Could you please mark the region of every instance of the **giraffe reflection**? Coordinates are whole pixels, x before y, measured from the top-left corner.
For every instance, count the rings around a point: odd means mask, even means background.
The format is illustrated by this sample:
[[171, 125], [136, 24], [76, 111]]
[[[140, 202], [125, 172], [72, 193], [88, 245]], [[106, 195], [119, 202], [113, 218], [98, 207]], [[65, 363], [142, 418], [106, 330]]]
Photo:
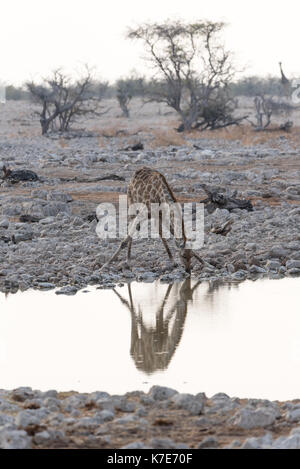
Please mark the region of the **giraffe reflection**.
[[192, 288], [191, 283], [191, 279], [189, 276], [181, 285], [174, 301], [174, 293], [178, 288], [178, 284], [171, 284], [169, 285], [162, 301], [155, 313], [155, 326], [149, 326], [145, 324], [140, 306], [136, 309], [134, 302], [130, 283], [128, 287], [129, 301], [125, 300], [115, 289], [114, 292], [128, 309], [131, 315], [131, 344], [130, 353], [138, 369], [148, 374], [152, 374], [156, 371], [166, 369], [170, 363], [177, 347], [181, 339], [187, 314], [189, 302], [193, 302], [193, 294], [201, 282], [196, 283]]

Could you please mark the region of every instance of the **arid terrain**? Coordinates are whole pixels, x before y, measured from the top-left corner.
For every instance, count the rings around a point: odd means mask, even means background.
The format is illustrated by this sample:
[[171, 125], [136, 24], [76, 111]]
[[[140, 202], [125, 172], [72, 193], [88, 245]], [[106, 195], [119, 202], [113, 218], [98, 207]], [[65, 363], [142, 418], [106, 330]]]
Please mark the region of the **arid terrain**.
[[112, 396], [105, 392], [96, 391], [90, 394], [66, 393], [58, 393], [54, 390], [43, 392], [24, 387], [9, 391], [0, 391], [0, 448], [104, 448], [143, 449], [147, 448], [162, 449], [257, 449], [261, 448], [287, 449], [300, 447], [300, 406], [299, 401], [281, 403], [264, 400], [231, 398], [222, 392], [208, 399], [203, 392], [196, 395], [182, 394], [171, 388], [153, 386], [147, 394], [137, 391], [121, 396]]
[[[205, 244], [198, 253], [206, 262], [205, 267], [195, 261], [191, 275], [200, 280], [221, 280], [234, 282], [265, 277], [277, 279], [300, 274], [300, 144], [299, 115], [293, 116], [295, 127], [288, 133], [280, 131], [256, 132], [248, 125], [210, 132], [182, 134], [174, 130], [178, 123], [175, 115], [162, 105], [144, 105], [136, 99], [129, 119], [123, 118], [114, 102], [103, 102], [111, 110], [101, 117], [78, 122], [75, 129], [64, 135], [53, 134], [42, 138], [35, 106], [26, 102], [8, 102], [0, 107], [0, 167], [33, 170], [39, 177], [38, 181], [13, 183], [3, 180], [0, 187], [0, 291], [10, 293], [31, 288], [45, 290], [57, 288], [58, 293], [73, 294], [91, 283], [107, 288], [133, 280], [174, 282], [187, 276], [179, 260], [176, 268], [170, 265], [160, 240], [140, 240], [133, 243], [131, 267], [125, 263], [125, 251], [105, 272], [99, 273], [99, 268], [116, 248], [119, 240], [100, 240], [95, 231], [97, 223], [95, 213], [97, 205], [102, 202], [118, 203], [118, 195], [126, 193], [126, 187], [135, 171], [144, 165], [162, 171], [179, 201], [201, 201], [206, 198], [203, 184], [224, 194], [252, 201], [253, 211], [216, 209], [212, 214], [205, 210]], [[300, 407], [298, 401], [282, 403], [259, 400], [242, 400], [221, 394], [209, 399], [202, 394], [196, 396], [176, 394], [173, 390], [154, 388], [147, 394], [137, 392], [124, 396], [113, 396], [100, 392], [88, 395], [34, 392], [30, 389], [0, 392], [0, 447], [64, 447], [143, 448], [252, 447], [300, 448]], [[226, 237], [212, 232], [211, 227], [220, 226], [233, 219], [232, 229]], [[138, 143], [143, 143], [143, 150], [133, 151], [127, 148]]]
[[[247, 126], [203, 133], [179, 134], [174, 130], [176, 119], [164, 108], [142, 106], [138, 101], [130, 119], [119, 118], [117, 107], [99, 120], [79, 122], [77, 127], [85, 129], [62, 136], [55, 134], [42, 138], [34, 106], [27, 103], [9, 102], [1, 107], [0, 122], [1, 141], [0, 146], [1, 164], [14, 169], [30, 169], [37, 173], [39, 181], [13, 183], [3, 180], [1, 188], [0, 254], [1, 258], [0, 287], [4, 292], [30, 288], [72, 287], [73, 291], [91, 283], [112, 284], [132, 278], [143, 279], [164, 277], [171, 280], [184, 277], [185, 273], [179, 261], [177, 270], [169, 265], [160, 240], [139, 240], [133, 244], [132, 270], [121, 262], [126, 259], [124, 251], [114, 264], [100, 276], [94, 263], [101, 266], [117, 247], [118, 239], [99, 240], [95, 231], [96, 226], [95, 211], [100, 202], [118, 202], [118, 196], [126, 192], [126, 186], [135, 171], [144, 165], [157, 169], [165, 175], [178, 200], [199, 202], [207, 197], [201, 185], [217, 188], [225, 194], [236, 193], [238, 198], [250, 200], [255, 209], [251, 212], [238, 209], [231, 211], [220, 209], [211, 214], [205, 212], [205, 244], [199, 253], [206, 261], [205, 268], [199, 263], [194, 263], [193, 274], [200, 279], [224, 278], [238, 281], [260, 275], [275, 277], [300, 274], [299, 257], [300, 246], [299, 231], [300, 193], [299, 183], [300, 165], [298, 150], [299, 133], [296, 127], [291, 133], [278, 132], [255, 132]], [[226, 238], [211, 232], [211, 227], [225, 223], [229, 219], [233, 220], [232, 229]], [[131, 152], [128, 147], [140, 142], [145, 149]], [[32, 223], [19, 220], [23, 215], [34, 217], [38, 222]]]

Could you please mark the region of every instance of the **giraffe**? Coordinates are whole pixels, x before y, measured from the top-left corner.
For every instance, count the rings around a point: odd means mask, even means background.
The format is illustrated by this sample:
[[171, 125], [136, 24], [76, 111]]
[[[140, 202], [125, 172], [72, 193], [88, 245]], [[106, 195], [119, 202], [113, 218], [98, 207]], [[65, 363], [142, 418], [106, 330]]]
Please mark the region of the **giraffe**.
[[281, 75], [281, 83], [285, 96], [288, 97], [290, 93], [290, 88], [291, 86], [290, 81], [286, 76], [283, 71], [282, 66], [282, 62], [279, 62], [280, 71]]
[[[156, 203], [160, 204], [165, 203], [170, 205], [178, 202], [175, 196], [165, 178], [159, 171], [147, 167], [143, 167], [136, 171], [129, 184], [127, 189], [128, 205], [135, 203], [144, 203], [148, 210], [148, 214], [150, 215], [151, 204]], [[179, 255], [187, 273], [191, 272], [191, 260], [194, 256], [201, 264], [205, 263], [193, 250], [186, 247], [187, 239], [185, 232], [184, 223], [182, 218], [182, 238], [175, 238], [175, 244], [179, 251]], [[126, 238], [120, 244], [118, 248], [110, 259], [100, 268], [100, 272], [116, 259], [121, 250], [128, 245], [127, 260], [129, 262], [131, 257], [132, 233], [129, 232]], [[162, 227], [163, 223], [160, 211], [158, 220], [159, 226], [159, 234], [170, 261], [174, 263], [174, 258], [165, 238], [163, 236]], [[170, 233], [174, 236], [174, 226], [171, 219]]]
[[134, 298], [131, 285], [127, 284], [129, 302], [114, 288], [113, 291], [130, 313], [131, 319], [131, 339], [130, 354], [136, 366], [136, 368], [150, 375], [159, 370], [167, 369], [181, 340], [188, 311], [188, 305], [193, 302], [193, 295], [201, 283], [199, 280], [193, 287], [191, 284], [191, 276], [183, 281], [181, 285], [175, 284], [169, 284], [163, 299], [155, 311], [155, 326], [150, 326], [145, 323], [140, 305], [137, 308], [134, 303]]

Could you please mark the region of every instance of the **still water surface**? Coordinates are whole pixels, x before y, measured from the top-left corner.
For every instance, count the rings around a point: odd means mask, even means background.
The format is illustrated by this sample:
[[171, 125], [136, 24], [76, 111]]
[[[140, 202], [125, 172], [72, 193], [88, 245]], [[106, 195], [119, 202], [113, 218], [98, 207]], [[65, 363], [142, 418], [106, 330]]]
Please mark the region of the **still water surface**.
[[74, 296], [60, 296], [53, 292], [29, 291], [6, 296], [0, 293], [0, 388], [10, 389], [20, 386], [30, 386], [35, 389], [74, 390], [84, 392], [104, 390], [114, 394], [138, 389], [147, 391], [151, 385], [158, 384], [173, 387], [182, 392], [205, 392], [209, 396], [221, 391], [233, 396], [287, 400], [300, 397], [300, 279], [246, 281], [238, 285], [213, 283], [197, 283], [189, 280], [171, 285], [156, 283], [134, 283], [110, 291], [88, 287], [88, 294], [81, 291]]

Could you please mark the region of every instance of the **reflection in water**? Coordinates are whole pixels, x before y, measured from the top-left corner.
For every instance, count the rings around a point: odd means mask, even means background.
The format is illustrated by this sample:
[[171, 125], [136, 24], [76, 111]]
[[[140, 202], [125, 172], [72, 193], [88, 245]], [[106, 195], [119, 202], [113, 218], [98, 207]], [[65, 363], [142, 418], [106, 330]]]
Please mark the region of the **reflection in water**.
[[[131, 339], [130, 354], [137, 369], [149, 375], [167, 369], [181, 340], [188, 311], [188, 306], [193, 304], [196, 298], [197, 305], [201, 304], [208, 306], [208, 311], [213, 311], [215, 297], [224, 297], [224, 290], [230, 291], [231, 284], [218, 279], [203, 283], [199, 281], [192, 286], [192, 280], [190, 276], [183, 281], [168, 285], [166, 291], [161, 300], [157, 297], [165, 285], [157, 281], [152, 284], [153, 288], [149, 290], [150, 315], [154, 321], [154, 325], [147, 324], [144, 315], [144, 307], [139, 300], [135, 301], [132, 286], [129, 282], [127, 286], [128, 300], [115, 289], [111, 289], [129, 311], [131, 318]], [[142, 285], [134, 282], [134, 287]], [[239, 288], [236, 282], [233, 287]], [[10, 295], [5, 293], [5, 299]], [[196, 294], [199, 289], [200, 297]], [[142, 300], [148, 296], [144, 294]]]
[[[143, 314], [140, 304], [136, 307], [133, 296], [131, 285], [128, 283], [128, 291], [129, 301], [124, 298], [115, 290], [113, 290], [130, 312], [131, 316], [131, 342], [130, 353], [138, 369], [148, 374], [151, 374], [158, 370], [163, 370], [168, 367], [182, 336], [188, 309], [189, 303], [193, 304], [193, 294], [197, 289], [201, 282], [196, 283], [192, 288], [191, 283], [191, 278], [189, 277], [180, 284], [171, 284], [169, 285], [162, 301], [157, 305], [154, 298], [152, 304], [154, 305], [155, 325], [148, 326], [144, 321]], [[220, 284], [215, 282], [210, 282], [206, 297], [210, 299], [213, 297], [213, 293], [219, 289]]]
[[247, 281], [240, 284], [224, 284], [217, 281], [197, 283], [188, 279], [181, 283], [167, 285], [160, 282], [149, 283], [133, 282], [130, 286], [116, 287], [115, 291], [88, 287], [89, 293], [78, 292], [74, 297], [57, 295], [54, 291], [44, 292], [31, 290], [6, 296], [0, 293], [0, 389], [11, 389], [20, 386], [30, 386], [35, 389], [89, 392], [103, 389], [115, 395], [138, 389], [147, 391], [153, 384], [172, 387], [182, 392], [196, 393], [203, 391], [209, 396], [221, 391], [233, 396], [272, 399], [294, 399], [300, 396], [300, 344], [299, 279], [286, 278], [282, 280], [260, 280], [256, 282]]
[[226, 282], [225, 284], [224, 280], [220, 279], [216, 279], [205, 283], [207, 285], [207, 289], [203, 296], [202, 300], [204, 304], [209, 304], [212, 309], [214, 307], [214, 303], [218, 298], [220, 295], [224, 294], [225, 290], [229, 291], [233, 289], [234, 289], [238, 290], [239, 286], [239, 282]]

